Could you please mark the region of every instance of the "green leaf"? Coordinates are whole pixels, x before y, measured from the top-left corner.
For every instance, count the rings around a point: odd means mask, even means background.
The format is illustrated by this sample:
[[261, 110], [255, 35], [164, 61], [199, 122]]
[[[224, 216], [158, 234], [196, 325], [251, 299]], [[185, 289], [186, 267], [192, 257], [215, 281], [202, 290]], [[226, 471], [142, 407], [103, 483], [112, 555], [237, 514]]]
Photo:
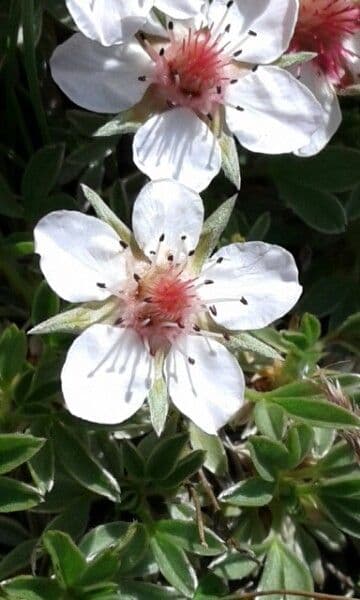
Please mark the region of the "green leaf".
[[224, 131], [223, 130], [220, 137], [218, 140], [220, 146], [222, 158], [222, 168], [227, 179], [239, 190], [241, 185], [241, 179], [239, 161], [235, 140], [232, 134], [229, 134]]
[[222, 204], [210, 216], [205, 222], [203, 228], [198, 245], [192, 258], [189, 264], [196, 274], [200, 271], [203, 264], [215, 249], [229, 221], [233, 211], [237, 197], [237, 193]]
[[341, 498], [344, 497], [358, 497], [360, 500], [360, 476], [358, 472], [354, 475], [348, 475], [337, 477], [320, 482], [319, 487], [322, 497], [326, 496], [337, 497]]
[[151, 453], [146, 463], [146, 476], [151, 479], [158, 480], [164, 480], [173, 472], [176, 467], [181, 454], [188, 440], [188, 433], [181, 433], [159, 441]]
[[255, 423], [259, 431], [264, 435], [272, 439], [280, 441], [282, 440], [285, 430], [286, 424], [286, 420], [284, 412], [282, 408], [265, 400], [260, 400], [262, 401], [256, 402], [254, 412]]
[[[258, 591], [267, 591], [279, 589], [299, 590], [309, 592], [313, 592], [313, 583], [311, 575], [308, 568], [304, 565], [290, 549], [277, 539], [274, 539], [269, 549], [261, 579], [258, 587]], [[283, 600], [283, 595], [268, 595], [269, 600]], [[301, 596], [291, 596], [296, 600], [302, 600]]]
[[18, 545], [0, 560], [0, 581], [22, 570], [30, 564], [32, 555], [38, 542], [37, 538], [33, 539], [27, 540]]
[[288, 449], [289, 453], [290, 468], [293, 468], [300, 464], [309, 453], [312, 447], [314, 440], [314, 433], [312, 428], [305, 424], [300, 423], [295, 425], [289, 429], [286, 441], [286, 445]]
[[169, 588], [165, 588], [158, 585], [136, 581], [131, 581], [127, 580], [126, 582], [120, 582], [119, 587], [119, 591], [121, 600], [163, 600], [174, 599], [179, 600], [179, 597], [176, 591]]
[[248, 443], [251, 457], [254, 463], [254, 465], [260, 476], [267, 481], [271, 482], [275, 480], [279, 471], [288, 467], [289, 461], [289, 453], [286, 447], [278, 441], [273, 440], [264, 436], [253, 436]]
[[129, 441], [125, 439], [123, 446], [123, 455], [124, 465], [130, 477], [141, 480], [144, 478], [145, 470], [145, 463], [143, 458], [137, 448]]
[[45, 440], [34, 436], [17, 433], [13, 434], [0, 434], [0, 475], [14, 469], [35, 455], [44, 444]]
[[[283, 198], [288, 206], [292, 208], [296, 215], [302, 219], [305, 223], [314, 229], [323, 233], [330, 234], [345, 232], [347, 222], [345, 210], [337, 198], [329, 192], [311, 188], [298, 182], [278, 181], [277, 183], [281, 197]], [[306, 179], [301, 181], [307, 181]]]
[[119, 236], [120, 239], [127, 244], [130, 244], [132, 237], [131, 231], [129, 229], [115, 214], [105, 203], [98, 194], [85, 185], [82, 185], [81, 188], [85, 197], [92, 207], [99, 218], [112, 227]]
[[89, 531], [84, 537], [79, 545], [79, 548], [88, 560], [92, 560], [107, 549], [113, 547], [121, 545], [126, 546], [126, 551], [122, 557], [121, 562], [121, 572], [125, 573], [132, 570], [142, 558], [148, 547], [148, 538], [144, 526], [140, 523], [135, 523], [136, 531], [129, 541], [129, 533], [134, 524], [123, 522], [111, 522], [99, 526]]
[[347, 428], [360, 427], [360, 418], [352, 413], [339, 406], [334, 405], [327, 401], [315, 399], [306, 396], [302, 397], [280, 397], [272, 396], [271, 401], [279, 405], [290, 415], [295, 418], [305, 421], [310, 424], [316, 426], [330, 428]]
[[16, 324], [13, 324], [4, 329], [0, 338], [0, 383], [10, 383], [16, 375], [20, 372], [24, 362], [25, 362], [27, 350], [27, 342], [25, 333], [17, 328]]
[[39, 422], [31, 425], [31, 432], [36, 435], [43, 437], [46, 439], [45, 443], [37, 453], [33, 456], [28, 465], [32, 476], [39, 490], [44, 494], [52, 489], [54, 482], [55, 471], [54, 458], [54, 450], [50, 432], [45, 425], [41, 425]]
[[58, 296], [51, 290], [46, 281], [42, 281], [36, 291], [33, 299], [31, 317], [31, 322], [35, 325], [57, 314], [60, 308], [60, 301]]
[[11, 546], [16, 546], [29, 539], [30, 535], [28, 531], [16, 520], [12, 518], [0, 515], [0, 529], [1, 533], [0, 537], [2, 545]]
[[116, 300], [111, 298], [101, 302], [96, 302], [86, 303], [77, 307], [56, 315], [37, 325], [31, 329], [28, 333], [32, 335], [39, 335], [53, 333], [65, 333], [76, 334], [80, 333], [94, 323], [108, 323], [112, 324], [116, 319], [115, 313], [117, 306]]
[[230, 487], [220, 494], [219, 500], [236, 506], [255, 507], [265, 506], [267, 504], [272, 500], [275, 489], [275, 483], [271, 481], [267, 481], [256, 476], [240, 482]]
[[239, 350], [251, 352], [260, 356], [266, 358], [273, 360], [282, 360], [281, 355], [277, 351], [267, 344], [259, 340], [250, 333], [239, 333], [237, 334], [231, 334], [230, 339], [223, 342], [230, 351], [234, 352]]
[[269, 212], [265, 212], [260, 215], [256, 221], [252, 226], [246, 237], [246, 241], [255, 241], [264, 240], [270, 228], [271, 224], [271, 217]]
[[226, 554], [216, 559], [211, 563], [210, 567], [216, 575], [231, 581], [232, 580], [240, 580], [250, 575], [258, 566], [257, 562], [249, 557], [245, 553], [241, 553], [235, 550], [229, 550]]
[[151, 547], [160, 570], [165, 579], [179, 591], [186, 598], [192, 598], [197, 586], [197, 581], [196, 574], [192, 566], [188, 560], [183, 550], [174, 545], [164, 538], [155, 536], [151, 540]]
[[61, 586], [68, 588], [74, 585], [81, 577], [86, 568], [86, 560], [80, 551], [75, 545], [70, 537], [65, 533], [58, 531], [47, 531], [42, 538], [43, 544], [50, 556], [56, 577]]
[[114, 118], [110, 120], [105, 124], [98, 128], [94, 133], [94, 137], [108, 137], [120, 135], [130, 133], [135, 133], [140, 126], [141, 126], [141, 122], [136, 120], [132, 110], [128, 110], [123, 112], [119, 114]]
[[194, 600], [216, 600], [220, 597], [223, 597], [227, 591], [227, 587], [222, 579], [213, 573], [209, 573], [199, 581], [199, 584], [194, 597]]
[[76, 539], [80, 537], [85, 531], [88, 524], [90, 505], [90, 499], [87, 497], [75, 497], [68, 505], [65, 501], [63, 510], [50, 521], [46, 527], [46, 531], [55, 530], [63, 532], [71, 536], [71, 538]]
[[310, 347], [314, 345], [319, 339], [321, 335], [321, 324], [319, 320], [316, 316], [309, 313], [305, 313], [302, 317], [299, 330], [306, 336], [308, 343]]
[[318, 497], [320, 500], [322, 508], [329, 518], [333, 521], [336, 526], [346, 533], [357, 538], [360, 538], [360, 525], [359, 502], [359, 498], [343, 498], [333, 497], [319, 492]]
[[164, 429], [169, 408], [168, 393], [167, 385], [163, 377], [155, 379], [148, 395], [148, 401], [150, 409], [151, 422], [157, 435], [160, 436]]
[[35, 506], [41, 502], [41, 497], [38, 490], [24, 483], [5, 477], [0, 477], [0, 512], [13, 512], [22, 510], [26, 510]]
[[194, 523], [189, 521], [172, 519], [174, 520], [158, 520], [155, 525], [156, 537], [164, 539], [188, 552], [204, 556], [216, 556], [224, 552], [226, 548], [222, 540], [216, 534], [206, 527], [204, 529], [206, 545], [203, 545], [200, 540], [198, 526]]
[[356, 353], [360, 353], [360, 312], [357, 312], [346, 319], [344, 323], [341, 326], [335, 333], [333, 337], [337, 342], [342, 344], [347, 347], [352, 351]]
[[22, 182], [22, 193], [24, 197], [24, 202], [28, 209], [32, 212], [31, 207], [35, 207], [39, 199], [45, 198], [51, 191], [55, 185], [63, 163], [65, 147], [64, 144], [46, 146], [35, 153], [32, 157], [25, 170]]
[[63, 592], [56, 581], [45, 578], [26, 576], [20, 576], [2, 585], [10, 600], [62, 600], [63, 596]]
[[287, 68], [305, 63], [311, 60], [317, 56], [317, 53], [313, 52], [293, 52], [289, 53], [284, 53], [274, 64], [279, 67], [283, 68]]
[[179, 461], [174, 471], [165, 479], [160, 482], [157, 482], [157, 486], [163, 489], [171, 489], [180, 485], [199, 470], [204, 463], [205, 457], [205, 451], [199, 450], [190, 453]]
[[114, 477], [94, 458], [80, 440], [76, 433], [67, 428], [61, 424], [56, 424], [54, 427], [56, 454], [68, 473], [77, 481], [85, 487], [95, 493], [105, 497], [115, 502], [120, 502], [120, 489], [118, 484]]
[[194, 424], [190, 422], [189, 429], [191, 446], [196, 449], [203, 450], [206, 454], [204, 466], [211, 472], [217, 475], [225, 475], [228, 471], [228, 464], [226, 452], [222, 442], [217, 435], [210, 435], [204, 432]]

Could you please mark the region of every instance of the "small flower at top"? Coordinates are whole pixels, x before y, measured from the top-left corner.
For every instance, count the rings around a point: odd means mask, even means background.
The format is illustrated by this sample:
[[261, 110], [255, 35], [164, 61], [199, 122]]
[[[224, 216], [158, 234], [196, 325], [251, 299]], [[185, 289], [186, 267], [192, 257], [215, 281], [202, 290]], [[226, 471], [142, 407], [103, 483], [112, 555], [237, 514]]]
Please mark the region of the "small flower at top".
[[315, 95], [323, 106], [325, 121], [325, 127], [321, 127], [313, 136], [310, 143], [299, 149], [298, 154], [305, 156], [317, 153], [326, 145], [338, 128], [342, 119], [341, 111], [337, 95], [345, 92], [349, 88], [360, 83], [360, 3], [356, 0], [300, 0], [300, 7], [298, 19], [294, 34], [289, 48], [290, 52], [313, 52], [317, 54], [312, 60], [294, 68], [293, 71], [297, 76]]
[[[70, 346], [61, 376], [62, 388], [67, 408], [73, 415], [92, 422], [112, 424], [120, 423], [132, 416], [142, 405], [159, 375], [159, 364], [169, 397], [175, 406], [205, 432], [213, 434], [238, 412], [244, 401], [244, 377], [237, 361], [226, 347], [235, 331], [262, 328], [284, 315], [296, 304], [301, 292], [296, 265], [292, 255], [280, 247], [261, 242], [233, 243], [200, 260], [198, 244], [202, 230], [204, 210], [201, 198], [197, 193], [170, 179], [147, 184], [136, 199], [132, 217], [134, 236], [125, 241], [108, 223], [79, 212], [63, 210], [51, 213], [40, 220], [35, 229], [35, 248], [40, 257], [40, 266], [50, 286], [61, 297], [70, 302], [91, 302], [92, 309], [106, 321], [93, 322]], [[44, 325], [39, 325], [31, 332], [38, 333], [44, 332]], [[63, 324], [66, 316], [60, 315]]]
[[174, 18], [181, 19], [191, 18], [197, 15], [204, 4], [204, 0], [176, 0], [176, 2], [167, 0], [66, 0], [66, 5], [78, 28], [88, 37], [106, 46], [127, 42], [151, 17], [151, 11], [154, 7]]
[[268, 64], [276, 60], [288, 47], [297, 18], [297, 0], [271, 0], [247, 3], [236, 1], [213, 0], [204, 13], [191, 21], [177, 21], [166, 18], [166, 28], [157, 36], [141, 32], [127, 44], [104, 47], [78, 33], [56, 49], [51, 60], [52, 75], [61, 88], [76, 104], [93, 111], [114, 113], [134, 107], [134, 113], [141, 124], [134, 137], [133, 154], [136, 165], [152, 179], [170, 177], [197, 191], [205, 189], [221, 167], [221, 135], [229, 130], [244, 147], [255, 152], [274, 154], [291, 152], [307, 144], [323, 121], [322, 107], [310, 92], [290, 72]]

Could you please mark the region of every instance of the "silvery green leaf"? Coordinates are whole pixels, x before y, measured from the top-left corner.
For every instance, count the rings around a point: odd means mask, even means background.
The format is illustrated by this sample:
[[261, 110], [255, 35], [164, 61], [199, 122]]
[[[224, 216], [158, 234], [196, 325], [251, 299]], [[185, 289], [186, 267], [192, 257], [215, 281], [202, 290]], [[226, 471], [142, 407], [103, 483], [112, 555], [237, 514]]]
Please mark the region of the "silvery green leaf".
[[318, 53], [312, 52], [300, 52], [298, 53], [291, 53], [285, 54], [277, 60], [274, 64], [279, 67], [283, 68], [287, 68], [305, 63], [310, 61], [316, 57]]
[[148, 401], [150, 409], [151, 421], [157, 435], [160, 436], [164, 428], [168, 412], [169, 405], [168, 398], [168, 392], [166, 383], [163, 377], [157, 377], [154, 382], [148, 396]]
[[118, 114], [118, 115], [96, 130], [93, 135], [95, 137], [108, 137], [130, 133], [135, 133], [142, 123], [135, 120], [131, 110], [129, 110]]
[[237, 193], [219, 206], [210, 216], [205, 222], [203, 228], [198, 245], [192, 258], [190, 265], [193, 270], [197, 273], [201, 270], [202, 265], [215, 249], [223, 232], [227, 225], [231, 216], [237, 197]]
[[235, 141], [233, 136], [223, 131], [219, 140], [222, 156], [222, 168], [227, 179], [238, 189], [240, 189], [241, 181], [240, 168], [239, 164], [239, 160]]
[[360, 84], [356, 84], [346, 87], [338, 92], [339, 95], [344, 96], [355, 96], [360, 95]]
[[129, 229], [115, 214], [105, 203], [98, 194], [87, 186], [82, 183], [81, 187], [86, 199], [90, 204], [99, 218], [111, 226], [125, 243], [130, 244], [132, 236], [131, 232]]
[[204, 465], [209, 471], [217, 475], [225, 475], [228, 471], [228, 464], [226, 452], [223, 444], [220, 438], [216, 435], [211, 435], [204, 432], [191, 422], [189, 428], [191, 446], [196, 450], [204, 450], [206, 453], [206, 457]]
[[31, 329], [28, 333], [32, 335], [38, 335], [58, 332], [75, 334], [80, 333], [91, 325], [97, 323], [113, 323], [116, 318], [115, 312], [117, 303], [117, 299], [111, 298], [101, 302], [94, 302], [83, 304], [77, 307], [64, 312], [50, 318]]
[[229, 340], [224, 342], [227, 348], [231, 351], [246, 351], [254, 353], [266, 358], [274, 360], [282, 360], [281, 356], [275, 349], [263, 342], [259, 340], [252, 335], [248, 333], [242, 332], [244, 333], [237, 333], [231, 335]]

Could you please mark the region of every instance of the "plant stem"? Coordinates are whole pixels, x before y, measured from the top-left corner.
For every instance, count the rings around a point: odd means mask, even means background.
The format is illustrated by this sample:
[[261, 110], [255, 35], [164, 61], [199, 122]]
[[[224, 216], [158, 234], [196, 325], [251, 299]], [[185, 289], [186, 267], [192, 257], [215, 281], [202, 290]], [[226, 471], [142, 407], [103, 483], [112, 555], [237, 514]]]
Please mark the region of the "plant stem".
[[[304, 598], [308, 598], [316, 600], [344, 600], [345, 596], [333, 595], [324, 593], [310, 592], [295, 590], [290, 590], [278, 589], [280, 590], [260, 591], [235, 593], [231, 595], [225, 597], [225, 600], [251, 600], [257, 597], [274, 595], [291, 596], [300, 596]], [[359, 600], [358, 598], [352, 597], [345, 597], [349, 600]]]
[[34, 110], [42, 137], [45, 144], [50, 142], [50, 137], [45, 112], [43, 107], [37, 70], [35, 45], [34, 28], [35, 17], [34, 12], [34, 0], [22, 0], [22, 17], [23, 27], [24, 49], [24, 61], [28, 82], [30, 95]]

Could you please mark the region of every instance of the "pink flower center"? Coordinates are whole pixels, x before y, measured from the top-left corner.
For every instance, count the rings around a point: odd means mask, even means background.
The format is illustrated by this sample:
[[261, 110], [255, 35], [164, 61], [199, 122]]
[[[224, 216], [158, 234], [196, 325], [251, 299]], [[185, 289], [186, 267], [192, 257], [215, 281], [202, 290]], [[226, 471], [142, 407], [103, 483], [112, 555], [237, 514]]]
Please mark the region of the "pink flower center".
[[360, 5], [353, 0], [301, 0], [297, 26], [289, 49], [294, 52], [307, 51], [315, 52], [319, 55], [314, 59], [325, 75], [336, 85], [345, 86], [352, 82], [346, 64], [346, 59], [353, 53], [345, 47], [345, 42], [349, 37], [360, 30]]
[[189, 29], [186, 36], [178, 38], [172, 31], [170, 43], [165, 47], [161, 49], [156, 59], [156, 72], [154, 81], [157, 94], [169, 107], [178, 106], [187, 107], [201, 114], [210, 114], [222, 102], [224, 89], [230, 79], [227, 67], [230, 63], [228, 56], [224, 53], [224, 47], [221, 43], [222, 34], [213, 37], [209, 29], [203, 29], [196, 31]]
[[182, 268], [176, 265], [162, 266], [153, 265], [140, 277], [135, 274], [134, 281], [122, 295], [120, 325], [135, 329], [143, 339], [147, 341], [151, 352], [155, 353], [158, 348], [165, 348], [174, 342], [177, 336], [185, 332], [194, 331], [196, 315], [201, 309], [201, 302], [197, 294], [195, 280], [184, 277]]

